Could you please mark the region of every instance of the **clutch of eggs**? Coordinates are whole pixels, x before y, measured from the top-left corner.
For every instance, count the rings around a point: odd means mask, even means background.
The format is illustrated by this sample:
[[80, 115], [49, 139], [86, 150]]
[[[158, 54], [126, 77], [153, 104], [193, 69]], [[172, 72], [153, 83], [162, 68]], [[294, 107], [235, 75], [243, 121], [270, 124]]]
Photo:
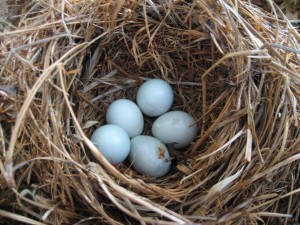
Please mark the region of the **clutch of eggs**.
[[[109, 162], [115, 165], [121, 163], [128, 157], [131, 164], [138, 173], [155, 177], [160, 177], [165, 175], [170, 169], [171, 165], [169, 152], [165, 144], [175, 144], [174, 148], [183, 148], [188, 146], [196, 137], [198, 128], [195, 124], [195, 120], [188, 114], [182, 111], [175, 111], [167, 112], [173, 104], [174, 96], [172, 88], [166, 81], [159, 79], [150, 79], [142, 84], [138, 90], [136, 100], [138, 104], [126, 99], [120, 99], [111, 103], [106, 112], [106, 122], [109, 124], [97, 128], [92, 135], [91, 139], [98, 149]], [[143, 114], [151, 117], [155, 117], [159, 116], [154, 122], [152, 126], [152, 134], [154, 137], [142, 135], [144, 124], [144, 119]]]

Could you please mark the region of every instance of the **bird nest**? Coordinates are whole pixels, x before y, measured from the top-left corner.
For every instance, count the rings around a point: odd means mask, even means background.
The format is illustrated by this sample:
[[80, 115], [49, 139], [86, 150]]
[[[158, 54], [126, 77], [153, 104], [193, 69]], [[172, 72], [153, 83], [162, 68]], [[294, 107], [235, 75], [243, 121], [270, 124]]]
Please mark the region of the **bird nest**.
[[[0, 215], [5, 218], [32, 224], [88, 224], [92, 223], [119, 224], [254, 224], [263, 222], [273, 224], [288, 224], [299, 221], [300, 175], [299, 103], [300, 99], [300, 36], [272, 1], [268, 1], [273, 12], [268, 13], [246, 1], [221, 0], [217, 1], [155, 1], [71, 0], [67, 1], [25, 1], [10, 22], [6, 21], [0, 35], [1, 45], [0, 61], [1, 69], [1, 130], [1, 188]], [[187, 148], [178, 152], [182, 156], [172, 163], [171, 171], [160, 179], [137, 174], [128, 162], [113, 167], [97, 150], [89, 139], [93, 131], [105, 122], [105, 112], [112, 101], [122, 98], [134, 100], [139, 86], [148, 78], [160, 78], [166, 80], [174, 90], [175, 100], [171, 110], [183, 110], [192, 115], [200, 128], [196, 140]], [[153, 119], [145, 117], [145, 134], [149, 134]], [[8, 11], [17, 7], [13, 1], [9, 1]]]

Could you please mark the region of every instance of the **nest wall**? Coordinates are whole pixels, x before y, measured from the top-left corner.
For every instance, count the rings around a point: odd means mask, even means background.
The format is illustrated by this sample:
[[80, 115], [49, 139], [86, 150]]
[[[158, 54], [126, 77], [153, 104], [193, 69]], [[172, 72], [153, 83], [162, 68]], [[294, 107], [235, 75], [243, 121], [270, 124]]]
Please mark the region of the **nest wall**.
[[[273, 15], [284, 17], [279, 9], [270, 1], [273, 14], [264, 11], [245, 1], [104, 1], [53, 1], [49, 3], [38, 1], [24, 2], [17, 17], [13, 17], [0, 35], [1, 45], [1, 155], [1, 195], [6, 197], [0, 202], [1, 216], [33, 224], [87, 224], [92, 223], [115, 224], [223, 224], [291, 223], [299, 220], [299, 168], [300, 150], [299, 125], [300, 75], [299, 50], [300, 36], [287, 19], [279, 19]], [[181, 153], [184, 158], [173, 164], [168, 175], [157, 179], [137, 174], [127, 162], [115, 167], [108, 163], [91, 143], [89, 137], [96, 128], [105, 123], [105, 113], [109, 104], [118, 98], [126, 98], [134, 101], [138, 87], [146, 80], [153, 77], [165, 79], [174, 88], [175, 100], [172, 110], [185, 110], [195, 117], [200, 128], [196, 141]], [[145, 118], [145, 134], [149, 134], [153, 118]], [[11, 2], [8, 8], [13, 8], [15, 3]]]

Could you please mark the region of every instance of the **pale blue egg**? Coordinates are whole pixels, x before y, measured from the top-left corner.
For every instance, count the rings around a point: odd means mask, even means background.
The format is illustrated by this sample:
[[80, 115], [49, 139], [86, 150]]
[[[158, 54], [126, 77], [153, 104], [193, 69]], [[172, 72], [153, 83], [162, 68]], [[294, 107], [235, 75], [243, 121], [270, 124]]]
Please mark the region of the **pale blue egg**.
[[116, 125], [110, 124], [106, 125], [104, 125], [100, 127], [95, 130], [91, 137], [91, 141], [94, 143], [97, 148], [109, 162], [115, 165], [120, 163], [124, 161], [127, 157], [129, 153], [130, 149], [130, 139], [126, 131], [122, 128]]
[[138, 90], [136, 99], [137, 103], [137, 104], [145, 115], [152, 117], [158, 116], [168, 111], [171, 107], [173, 103], [174, 96], [173, 91], [171, 87], [166, 81], [159, 79], [151, 79], [142, 84]]
[[191, 144], [192, 141], [194, 141], [197, 135], [198, 128], [195, 122], [194, 118], [187, 113], [182, 111], [171, 111], [162, 115], [155, 120], [152, 126], [152, 135], [160, 140], [165, 144], [172, 143], [176, 143], [174, 148], [182, 148], [186, 147]]
[[106, 113], [106, 120], [108, 124], [114, 124], [119, 126], [123, 128], [128, 134], [130, 138], [139, 135], [143, 132], [144, 122], [143, 114], [142, 113], [138, 106], [133, 102], [129, 100], [125, 99], [121, 99], [114, 101], [108, 108], [108, 109]]
[[140, 135], [135, 137], [131, 140], [131, 147], [129, 155], [129, 159], [134, 169], [139, 173], [155, 177], [159, 177], [163, 176], [168, 173], [170, 169], [171, 163], [169, 159], [170, 155], [168, 150], [166, 146], [159, 140], [153, 137], [144, 135]]

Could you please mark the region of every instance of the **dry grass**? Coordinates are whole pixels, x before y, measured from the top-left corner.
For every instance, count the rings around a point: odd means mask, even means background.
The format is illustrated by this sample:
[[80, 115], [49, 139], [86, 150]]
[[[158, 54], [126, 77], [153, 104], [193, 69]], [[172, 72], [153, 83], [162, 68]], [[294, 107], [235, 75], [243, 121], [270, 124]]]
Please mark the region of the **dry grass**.
[[[1, 195], [7, 197], [0, 201], [0, 216], [31, 224], [88, 224], [92, 223], [127, 224], [257, 224], [263, 222], [271, 224], [290, 224], [299, 220], [300, 174], [299, 102], [300, 98], [300, 36], [288, 21], [267, 13], [248, 2], [228, 0], [220, 1], [151, 1], [78, 1], [26, 1], [17, 16], [10, 18], [20, 22], [8, 25], [0, 35], [1, 45], [0, 69], [1, 119], [0, 129], [1, 141]], [[119, 98], [135, 99], [135, 93], [143, 80], [159, 76], [172, 84], [176, 98], [173, 108], [187, 111], [195, 117], [201, 129], [196, 141], [182, 153], [185, 159], [175, 164], [168, 176], [156, 179], [139, 175], [126, 162], [116, 168], [107, 162], [88, 139], [94, 129], [105, 122], [105, 111], [112, 101]], [[150, 132], [152, 118], [146, 118], [146, 133]], [[269, 1], [274, 13], [282, 16], [281, 11]], [[15, 2], [9, 1], [9, 9], [15, 7]]]

